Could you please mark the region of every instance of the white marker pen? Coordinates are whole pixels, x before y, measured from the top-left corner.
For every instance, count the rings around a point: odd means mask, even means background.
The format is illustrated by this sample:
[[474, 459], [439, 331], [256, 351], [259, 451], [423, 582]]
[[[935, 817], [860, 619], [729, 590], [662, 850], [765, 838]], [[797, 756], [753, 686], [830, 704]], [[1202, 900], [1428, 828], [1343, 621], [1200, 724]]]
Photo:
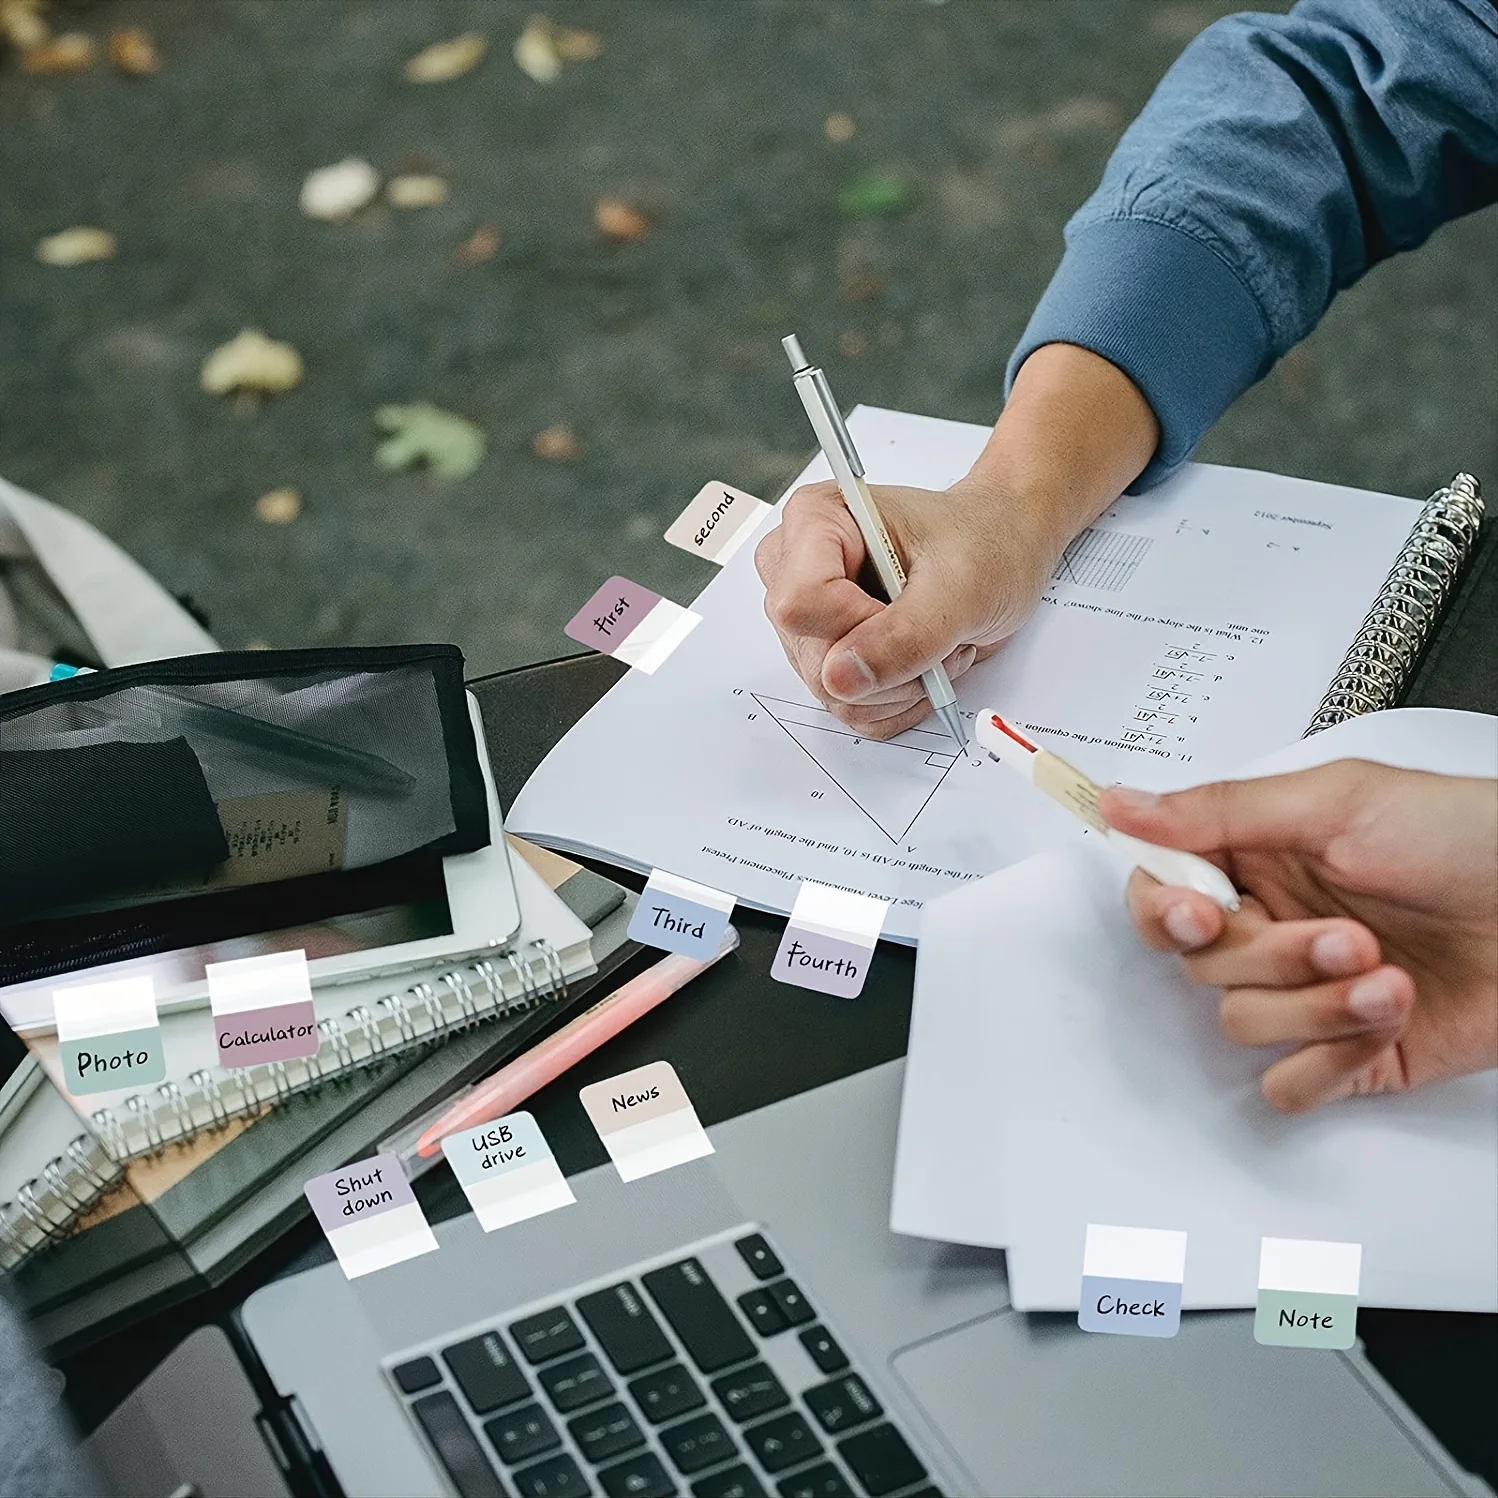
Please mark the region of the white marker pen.
[[1241, 901], [1230, 880], [1218, 867], [1198, 855], [1154, 845], [1115, 830], [1103, 820], [1097, 807], [1101, 788], [1055, 754], [1029, 743], [992, 710], [985, 709], [976, 716], [975, 738], [991, 757], [1013, 768], [1104, 838], [1127, 859], [1163, 884], [1192, 889], [1208, 897], [1225, 910], [1237, 911]]

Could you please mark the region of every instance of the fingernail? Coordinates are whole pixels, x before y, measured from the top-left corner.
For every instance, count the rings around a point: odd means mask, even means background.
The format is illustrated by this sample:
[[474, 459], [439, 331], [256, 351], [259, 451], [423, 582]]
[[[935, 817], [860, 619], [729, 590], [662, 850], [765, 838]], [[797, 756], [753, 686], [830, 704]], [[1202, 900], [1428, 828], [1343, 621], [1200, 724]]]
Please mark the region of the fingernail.
[[968, 644], [960, 647], [954, 654], [949, 668], [950, 674], [957, 675], [966, 671], [972, 664], [976, 656], [976, 647]]
[[1115, 786], [1108, 789], [1110, 795], [1127, 810], [1142, 813], [1149, 812], [1159, 807], [1162, 798], [1157, 794], [1137, 789]]
[[1371, 1024], [1390, 1023], [1399, 1017], [1402, 1007], [1393, 974], [1380, 971], [1358, 980], [1349, 991], [1347, 1001], [1348, 1007], [1355, 1016]]
[[[824, 682], [841, 701], [856, 702], [872, 693], [878, 687], [873, 674], [855, 650], [848, 649], [829, 656], [824, 671]], [[854, 684], [850, 687], [841, 686], [842, 681], [849, 681]]]
[[1358, 945], [1349, 932], [1341, 929], [1334, 929], [1317, 934], [1311, 945], [1310, 954], [1313, 965], [1320, 972], [1330, 976], [1340, 976], [1354, 973], [1360, 965]]
[[1209, 940], [1209, 934], [1202, 924], [1198, 915], [1188, 904], [1182, 902], [1168, 906], [1163, 914], [1162, 922], [1171, 939], [1179, 946], [1190, 950], [1198, 948]]

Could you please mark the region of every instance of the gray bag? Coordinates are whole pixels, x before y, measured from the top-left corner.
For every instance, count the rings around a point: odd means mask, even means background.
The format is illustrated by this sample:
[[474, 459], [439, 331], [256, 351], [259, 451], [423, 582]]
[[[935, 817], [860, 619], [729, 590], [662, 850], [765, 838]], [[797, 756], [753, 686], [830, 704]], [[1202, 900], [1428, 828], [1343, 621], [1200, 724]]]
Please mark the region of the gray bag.
[[63, 509], [0, 480], [0, 693], [48, 681], [53, 663], [60, 657], [112, 666], [218, 650], [216, 642], [179, 603], [141, 567], [93, 527]]

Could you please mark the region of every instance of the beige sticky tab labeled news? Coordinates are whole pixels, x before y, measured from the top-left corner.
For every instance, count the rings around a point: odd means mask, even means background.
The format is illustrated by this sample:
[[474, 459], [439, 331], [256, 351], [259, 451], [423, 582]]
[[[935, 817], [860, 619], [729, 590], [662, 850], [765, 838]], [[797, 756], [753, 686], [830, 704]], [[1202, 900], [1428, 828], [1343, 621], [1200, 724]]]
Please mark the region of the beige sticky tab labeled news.
[[669, 543], [721, 566], [727, 563], [755, 531], [772, 507], [754, 496], [718, 481], [706, 484], [665, 533], [664, 539]]
[[582, 1088], [578, 1096], [625, 1183], [715, 1152], [674, 1069], [667, 1061], [660, 1061]]

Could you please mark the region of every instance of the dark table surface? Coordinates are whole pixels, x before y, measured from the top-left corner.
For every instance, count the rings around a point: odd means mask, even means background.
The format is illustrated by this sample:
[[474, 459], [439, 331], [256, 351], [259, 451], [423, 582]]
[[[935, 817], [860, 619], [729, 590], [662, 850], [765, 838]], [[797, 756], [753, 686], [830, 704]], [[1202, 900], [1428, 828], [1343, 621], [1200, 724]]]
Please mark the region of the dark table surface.
[[[768, 974], [783, 921], [741, 908], [734, 917], [742, 935], [741, 949], [529, 1102], [563, 1169], [571, 1172], [605, 1162], [605, 1152], [577, 1099], [581, 1086], [663, 1057], [672, 1061], [705, 1124], [711, 1124], [905, 1054], [915, 962], [911, 948], [881, 944], [858, 1002], [820, 1002], [816, 995], [770, 981]], [[1360, 1310], [1359, 1330], [1371, 1359], [1463, 1466], [1498, 1484], [1498, 1319], [1480, 1315]], [[545, 753], [623, 673], [624, 668], [601, 656], [575, 657], [472, 682], [481, 706], [502, 805], [507, 806]], [[309, 1222], [227, 1285], [81, 1354], [65, 1363], [71, 1405], [85, 1427], [94, 1423], [187, 1333], [206, 1322], [225, 1318], [246, 1295], [278, 1275], [329, 1255], [314, 1225]], [[1437, 637], [1405, 698], [1406, 704], [1498, 711], [1498, 526], [1489, 525]], [[444, 1171], [421, 1182], [421, 1197], [435, 1218], [463, 1209], [462, 1198]], [[639, 888], [641, 880], [598, 866]]]

